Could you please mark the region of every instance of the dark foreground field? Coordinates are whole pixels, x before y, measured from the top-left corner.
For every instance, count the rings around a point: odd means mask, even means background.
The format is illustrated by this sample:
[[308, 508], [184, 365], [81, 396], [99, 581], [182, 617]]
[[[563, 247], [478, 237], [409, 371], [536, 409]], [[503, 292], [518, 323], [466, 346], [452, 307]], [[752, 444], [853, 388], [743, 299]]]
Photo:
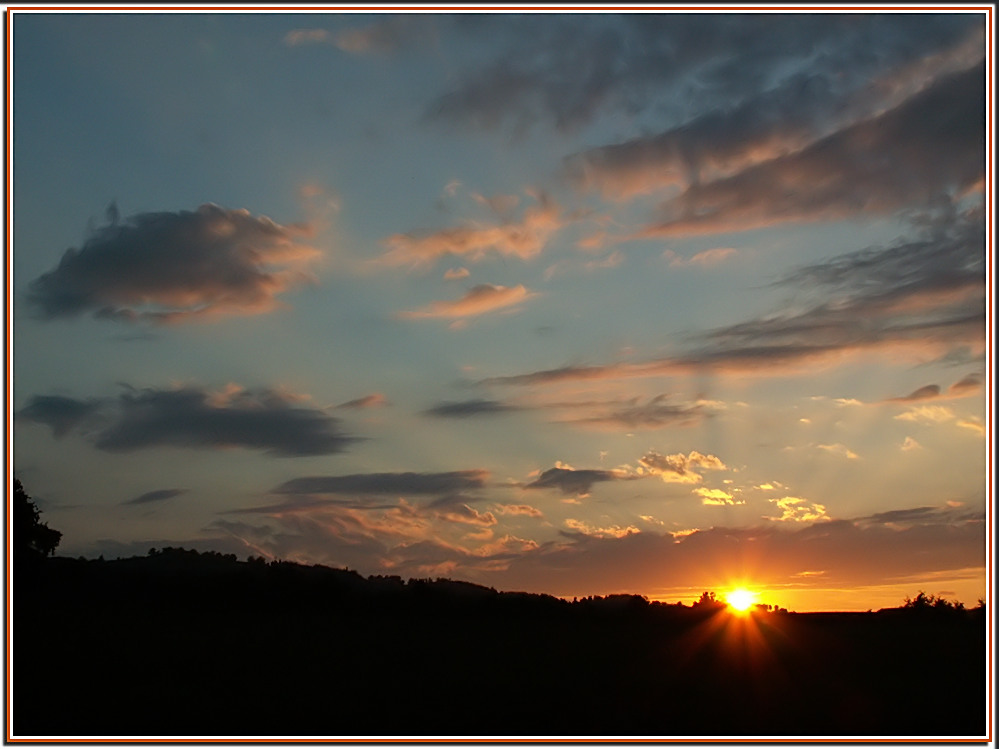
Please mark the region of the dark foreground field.
[[517, 736], [977, 736], [985, 733], [985, 611], [896, 609], [858, 614], [761, 613], [737, 618], [720, 608], [661, 605], [621, 596], [571, 603], [550, 597], [503, 593], [462, 583], [360, 577], [353, 572], [295, 565], [236, 562], [235, 558], [176, 551], [115, 562], [49, 559], [36, 567], [18, 569], [14, 595], [13, 728], [15, 735], [454, 736]]

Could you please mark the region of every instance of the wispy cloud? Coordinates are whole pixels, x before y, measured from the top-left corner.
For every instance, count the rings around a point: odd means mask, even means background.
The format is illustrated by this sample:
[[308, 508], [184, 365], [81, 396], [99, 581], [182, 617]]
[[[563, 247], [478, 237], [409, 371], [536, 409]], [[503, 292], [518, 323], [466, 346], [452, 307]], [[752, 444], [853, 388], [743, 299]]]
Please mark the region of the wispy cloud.
[[845, 218], [859, 213], [888, 214], [912, 205], [927, 205], [944, 191], [964, 192], [980, 181], [984, 173], [984, 67], [979, 65], [967, 71], [944, 77], [894, 109], [829, 135], [799, 151], [756, 164], [728, 177], [691, 186], [663, 206], [663, 220], [642, 233], [646, 236], [680, 236], [742, 230], [786, 222]]
[[940, 385], [932, 384], [918, 388], [907, 395], [888, 399], [889, 402], [909, 402], [935, 399], [939, 397], [941, 392]]
[[840, 443], [836, 443], [832, 444], [820, 444], [816, 445], [816, 448], [828, 453], [841, 456], [842, 457], [853, 460], [859, 459], [859, 455], [846, 446]]
[[955, 414], [952, 409], [942, 406], [929, 405], [927, 406], [917, 406], [895, 416], [894, 419], [905, 421], [927, 424], [935, 424], [953, 420], [955, 418]]
[[639, 533], [640, 529], [634, 526], [626, 526], [614, 525], [602, 527], [594, 525], [582, 520], [570, 518], [565, 521], [566, 527], [575, 532], [585, 536], [597, 538], [621, 538], [633, 533]]
[[975, 432], [981, 436], [984, 436], [986, 432], [985, 426], [979, 418], [975, 417], [969, 417], [971, 418], [960, 419], [956, 422], [957, 426]]
[[778, 280], [778, 286], [786, 286], [816, 301], [810, 306], [795, 303], [778, 312], [689, 336], [686, 350], [672, 357], [627, 363], [569, 366], [514, 375], [486, 377], [479, 384], [515, 386], [546, 385], [567, 382], [715, 372], [754, 376], [815, 371], [816, 366], [834, 366], [850, 356], [889, 352], [925, 358], [940, 357], [959, 348], [979, 355], [985, 349], [984, 217], [981, 207], [960, 211], [947, 202], [914, 219], [915, 233], [886, 247], [871, 247], [799, 269]]
[[480, 489], [484, 486], [490, 474], [481, 468], [448, 472], [417, 472], [375, 473], [303, 477], [290, 480], [272, 489], [273, 494], [301, 494], [324, 495], [328, 494], [367, 495], [397, 495], [401, 496], [435, 494], [442, 495], [457, 492]]
[[[766, 77], [751, 79], [740, 94], [703, 104], [697, 114], [659, 132], [575, 153], [565, 160], [566, 177], [579, 188], [600, 190], [605, 196], [619, 200], [639, 194], [713, 181], [739, 172], [754, 165], [801, 150], [821, 138], [904, 101], [942, 75], [967, 69], [982, 58], [982, 30], [969, 23], [966, 30], [940, 39], [935, 52], [913, 60], [881, 45], [882, 57], [870, 60], [866, 69], [855, 56], [849, 59], [846, 45], [823, 58], [801, 59], [783, 71], [769, 70], [773, 84], [767, 87]], [[861, 29], [839, 28], [840, 40], [824, 39], [822, 44], [827, 53]], [[903, 35], [926, 32], [896, 27], [892, 31]], [[775, 30], [760, 30], [760, 39]], [[762, 67], [777, 62], [763, 58]], [[832, 62], [838, 53], [843, 55], [838, 64]], [[732, 81], [719, 82], [723, 88]]]
[[334, 43], [342, 51], [357, 54], [388, 53], [394, 52], [409, 44], [430, 41], [433, 37], [432, 19], [428, 16], [410, 15], [393, 15], [365, 26], [342, 30], [335, 34]]
[[[934, 27], [897, 16], [869, 14], [861, 19], [848, 15], [678, 14], [619, 14], [598, 19], [569, 15], [467, 19], [464, 30], [502, 41], [494, 58], [462, 71], [455, 85], [427, 106], [428, 119], [482, 130], [508, 126], [519, 134], [540, 123], [550, 123], [562, 131], [575, 131], [605, 113], [635, 114], [654, 107], [659, 119], [672, 123], [643, 154], [652, 163], [663, 167], [660, 157], [672, 147], [692, 160], [702, 152], [713, 154], [723, 150], [725, 130], [735, 129], [740, 136], [731, 140], [767, 143], [767, 133], [795, 114], [796, 118], [784, 130], [816, 128], [837, 110], [822, 97], [838, 102], [889, 70], [897, 71], [934, 52], [937, 64], [911, 70], [905, 80], [929, 76], [947, 68], [950, 57], [961, 58], [960, 46], [971, 30], [982, 27], [979, 19], [944, 16]], [[803, 123], [790, 101], [811, 114]], [[856, 48], [878, 50], [868, 55], [857, 55]], [[880, 101], [892, 92], [880, 90]], [[714, 116], [697, 118], [704, 111]]]
[[681, 268], [691, 267], [708, 268], [716, 266], [736, 255], [738, 251], [733, 248], [723, 248], [719, 247], [706, 250], [696, 253], [687, 259], [678, 255], [672, 250], [665, 251], [663, 256], [669, 263], [670, 267]]
[[520, 410], [518, 407], [495, 400], [481, 399], [471, 399], [473, 400], [441, 402], [423, 412], [427, 415], [445, 418], [465, 418], [498, 415]]
[[367, 25], [344, 29], [333, 32], [323, 28], [304, 28], [292, 30], [284, 35], [284, 42], [291, 47], [315, 44], [330, 44], [344, 52], [357, 55], [384, 54], [395, 52], [409, 44], [432, 39], [433, 32], [431, 22], [426, 18], [414, 15], [393, 15]]
[[130, 505], [156, 503], [174, 498], [188, 491], [187, 489], [160, 489], [147, 492], [126, 501], [122, 504]]
[[523, 516], [539, 519], [545, 517], [542, 511], [530, 505], [520, 504], [502, 504], [496, 506], [496, 512], [502, 515]]
[[388, 404], [387, 397], [380, 393], [373, 393], [368, 395], [342, 403], [337, 406], [338, 409], [366, 409], [384, 406]]
[[304, 226], [283, 226], [243, 210], [231, 210], [207, 204], [192, 212], [139, 213], [120, 223], [115, 214], [109, 224], [92, 232], [81, 248], [68, 249], [56, 268], [34, 280], [29, 287], [28, 304], [43, 320], [72, 317], [91, 312], [98, 318], [159, 323], [185, 322], [226, 315], [252, 315], [275, 309], [278, 294], [312, 278], [306, 267], [319, 256], [319, 251], [298, 242], [310, 232]]
[[304, 28], [290, 31], [285, 34], [284, 41], [288, 46], [296, 46], [323, 43], [331, 41], [332, 35], [328, 30], [320, 28]]
[[591, 404], [580, 404], [574, 407], [571, 403], [555, 404], [554, 407], [589, 412], [589, 414], [569, 419], [571, 422], [586, 426], [599, 426], [612, 428], [639, 429], [657, 429], [669, 426], [688, 426], [701, 422], [708, 413], [701, 404], [670, 403], [668, 395], [662, 394], [654, 397], [643, 403], [636, 398], [627, 403], [595, 406]]
[[407, 319], [436, 318], [462, 318], [471, 317], [514, 307], [536, 296], [522, 285], [510, 287], [488, 284], [482, 284], [471, 288], [462, 298], [452, 301], [436, 301], [422, 308], [400, 313], [400, 317]]

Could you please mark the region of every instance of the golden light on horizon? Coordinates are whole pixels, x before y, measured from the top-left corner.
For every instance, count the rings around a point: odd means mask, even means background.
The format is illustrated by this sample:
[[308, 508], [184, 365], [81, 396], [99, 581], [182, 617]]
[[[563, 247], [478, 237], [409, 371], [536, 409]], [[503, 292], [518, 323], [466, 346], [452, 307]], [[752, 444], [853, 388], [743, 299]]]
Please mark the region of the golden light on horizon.
[[756, 601], [758, 594], [743, 588], [737, 588], [726, 594], [725, 599], [728, 606], [737, 612], [747, 612], [753, 605]]

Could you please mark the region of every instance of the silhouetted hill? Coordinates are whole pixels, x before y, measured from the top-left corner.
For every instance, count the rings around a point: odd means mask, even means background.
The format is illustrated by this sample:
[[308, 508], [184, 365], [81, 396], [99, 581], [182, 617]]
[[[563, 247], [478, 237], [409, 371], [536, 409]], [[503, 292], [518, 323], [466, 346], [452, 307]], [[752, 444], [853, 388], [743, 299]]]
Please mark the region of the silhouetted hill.
[[760, 613], [734, 618], [723, 607], [656, 604], [637, 596], [594, 597], [571, 602], [545, 595], [499, 591], [465, 582], [362, 575], [350, 571], [167, 548], [146, 557], [111, 561], [51, 558], [16, 569], [14, 606], [14, 729], [18, 735], [470, 736], [844, 736], [967, 736], [985, 733], [985, 610], [902, 608], [864, 614]]

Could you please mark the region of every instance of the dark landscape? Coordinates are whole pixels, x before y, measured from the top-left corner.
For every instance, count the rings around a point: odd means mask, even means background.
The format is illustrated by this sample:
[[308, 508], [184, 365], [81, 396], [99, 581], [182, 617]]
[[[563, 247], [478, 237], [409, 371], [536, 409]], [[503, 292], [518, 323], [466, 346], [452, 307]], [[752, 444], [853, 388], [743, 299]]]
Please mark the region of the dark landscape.
[[743, 617], [707, 596], [692, 606], [650, 602], [639, 596], [592, 597], [571, 602], [546, 595], [503, 592], [459, 581], [360, 575], [352, 571], [168, 548], [139, 557], [111, 561], [32, 556], [15, 566], [13, 665], [14, 729], [20, 736], [658, 736], [971, 736], [985, 733], [986, 610], [919, 595], [897, 608], [863, 613], [796, 613], [762, 605]]

